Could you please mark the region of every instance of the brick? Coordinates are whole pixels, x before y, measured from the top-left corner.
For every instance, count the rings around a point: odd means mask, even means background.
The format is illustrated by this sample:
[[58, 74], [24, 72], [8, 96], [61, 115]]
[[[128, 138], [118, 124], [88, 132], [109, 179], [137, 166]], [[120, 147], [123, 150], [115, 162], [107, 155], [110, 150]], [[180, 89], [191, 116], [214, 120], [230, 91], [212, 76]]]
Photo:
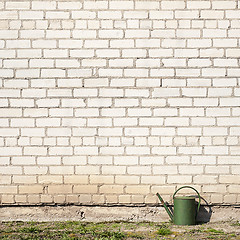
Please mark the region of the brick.
[[239, 104], [240, 98], [224, 98], [220, 99], [220, 106], [238, 106]]
[[52, 39], [50, 38], [55, 39], [70, 38], [70, 31], [68, 30], [46, 30], [46, 36], [47, 40], [48, 38]]
[[44, 30], [21, 30], [19, 31], [20, 33], [20, 37], [23, 38], [29, 38], [34, 39], [43, 38], [44, 36]]
[[143, 48], [156, 48], [160, 47], [160, 40], [158, 39], [137, 39], [136, 42], [136, 47]]
[[31, 19], [43, 19], [44, 12], [42, 11], [20, 11], [19, 13], [19, 17], [20, 19], [24, 19], [28, 20]]
[[233, 167], [232, 165], [232, 174], [238, 175], [240, 171], [240, 170], [239, 166]]
[[239, 126], [239, 118], [237, 117], [233, 117], [229, 118], [218, 118], [217, 121], [217, 125], [220, 126]]
[[61, 161], [59, 157], [38, 157], [37, 160], [37, 164], [42, 165], [49, 165], [47, 164], [56, 165], [60, 165], [61, 163]]
[[41, 9], [45, 10], [56, 9], [56, 2], [52, 1], [53, 2], [41, 1], [34, 1], [32, 4], [32, 9], [37, 10]]
[[224, 137], [214, 137], [213, 140], [213, 145], [224, 145], [225, 144], [225, 140]]
[[[130, 39], [125, 39], [127, 40], [123, 39], [125, 40], [111, 40], [110, 43], [110, 47], [113, 48], [130, 48], [134, 46], [134, 40]], [[106, 46], [101, 47], [104, 48], [108, 46], [108, 45], [107, 41], [105, 45]], [[106, 40], [102, 40], [100, 41], [104, 41]]]
[[29, 9], [30, 7], [30, 3], [28, 2], [16, 2], [18, 1], [14, 2], [14, 1], [12, 2], [6, 2], [6, 9], [14, 9], [12, 10], [21, 9]]
[[99, 92], [99, 96], [102, 97], [123, 97], [123, 90], [121, 89], [114, 88], [110, 88], [108, 89], [100, 89]]
[[178, 118], [172, 117], [174, 118], [166, 118], [164, 124], [165, 122], [165, 126], [189, 126], [189, 119], [187, 118]]
[[49, 185], [48, 188], [48, 193], [51, 194], [65, 194], [72, 193], [72, 185]]
[[237, 146], [232, 146], [231, 148], [230, 146], [230, 151], [231, 155], [238, 155], [240, 151], [239, 147]]
[[99, 76], [104, 77], [118, 77], [122, 76], [122, 69], [100, 69], [99, 72]]
[[[98, 79], [92, 78], [88, 79], [85, 79], [84, 82], [84, 87], [101, 87], [108, 86], [108, 79], [106, 78], [100, 78]], [[94, 96], [98, 94], [94, 94], [94, 90], [92, 89], [90, 89], [89, 92], [89, 96]], [[68, 78], [66, 81], [67, 82], [69, 82]], [[85, 91], [87, 92], [86, 88]], [[74, 81], [76, 82], [75, 79]], [[92, 91], [92, 95], [91, 93]]]
[[[5, 19], [3, 20], [7, 19], [11, 20], [16, 19], [18, 19], [18, 15], [17, 11], [5, 11], [1, 10], [0, 17], [0, 19]], [[16, 10], [15, 8], [14, 10]]]
[[[124, 76], [127, 77], [147, 77], [148, 75], [148, 70], [146, 69], [140, 68], [142, 69], [138, 68], [140, 69], [125, 69], [124, 72]], [[119, 75], [121, 76], [121, 74], [119, 71]], [[116, 76], [115, 74], [114, 76]]]
[[212, 10], [202, 10], [200, 13], [201, 18], [204, 19], [223, 19], [224, 15], [224, 11]]
[[161, 9], [184, 9], [185, 7], [185, 2], [179, 1], [162, 1], [161, 3], [160, 1]]
[[60, 11], [54, 12], [56, 11], [47, 11], [46, 14], [46, 19], [69, 19], [70, 14], [69, 13], [69, 12]]
[[139, 1], [141, 2], [135, 2], [135, 9], [140, 9], [144, 10], [149, 9], [159, 9], [159, 2], [150, 1], [146, 2]]
[[120, 155], [123, 154], [124, 150], [124, 148], [123, 147], [115, 146], [111, 146], [109, 147], [100, 147], [100, 154], [105, 155], [114, 155], [112, 154], [116, 155]]
[[122, 156], [118, 156], [120, 157], [114, 157], [114, 165], [137, 165], [138, 161], [138, 158], [134, 156], [126, 156], [128, 157]]
[[238, 10], [226, 10], [226, 17], [229, 19], [238, 19], [238, 16], [237, 18], [238, 14]]
[[[217, 68], [206, 68], [202, 69], [202, 76], [209, 77], [214, 77], [225, 76], [226, 72], [226, 70], [225, 69]], [[229, 74], [230, 76], [232, 75], [230, 74]]]
[[207, 146], [209, 147], [205, 147], [204, 150], [205, 154], [214, 155], [223, 155], [228, 154], [228, 148], [224, 146]]
[[[175, 31], [173, 30], [168, 29], [165, 29], [161, 30], [155, 30], [151, 31], [151, 37], [154, 38], [163, 38], [163, 37], [168, 39], [169, 38], [174, 38], [175, 36]], [[157, 40], [156, 43], [157, 44], [158, 44]]]
[[74, 79], [58, 79], [58, 86], [61, 87], [65, 87], [67, 88], [74, 87], [72, 88], [76, 87], [74, 88], [82, 87], [83, 85], [82, 79], [76, 79], [72, 78]]
[[161, 183], [162, 184], [166, 183], [165, 182], [165, 177], [153, 176], [142, 176], [141, 179], [141, 183], [144, 184], [151, 184], [156, 185]]
[[214, 184], [212, 183], [217, 183], [217, 176], [202, 175], [198, 175], [194, 177], [193, 178], [193, 182], [196, 183], [201, 184], [202, 182], [202, 184], [206, 183], [210, 184], [208, 183]]
[[176, 148], [174, 147], [153, 147], [152, 149], [152, 153], [154, 154], [161, 155], [176, 155]]
[[[82, 7], [82, 3], [80, 2], [70, 2], [64, 1], [66, 2], [57, 2], [57, 8], [60, 9], [66, 10], [67, 9], [81, 9]], [[86, 8], [86, 5], [84, 5], [84, 8]]]
[[[67, 77], [88, 77], [92, 76], [92, 70], [90, 69], [70, 69], [68, 70], [67, 71]], [[64, 70], [60, 70], [63, 72], [61, 73], [62, 75]]]
[[35, 184], [37, 183], [36, 176], [13, 176], [13, 183], [20, 184]]
[[180, 111], [180, 116], [196, 116], [194, 117], [200, 116], [204, 116], [204, 109], [202, 108], [181, 108]]
[[62, 161], [64, 166], [65, 165], [86, 165], [87, 161], [86, 156], [81, 156], [83, 157], [77, 156], [67, 156], [62, 158], [64, 159]]
[[11, 184], [11, 176], [0, 176], [1, 185], [2, 184], [7, 185]]
[[20, 58], [39, 58], [43, 55], [42, 54], [40, 49], [26, 49], [22, 50], [17, 50], [17, 57]]
[[[221, 87], [225, 87], [236, 86], [237, 84], [236, 79], [234, 78], [230, 79], [232, 78], [229, 78], [227, 84], [224, 80], [223, 82], [223, 79], [213, 79], [213, 86]], [[222, 64], [222, 61], [219, 63]], [[232, 63], [235, 62], [234, 60]], [[234, 90], [237, 91], [237, 90], [238, 89]]]
[[179, 183], [177, 184], [181, 183], [180, 184], [192, 183], [192, 177], [188, 175], [170, 175], [172, 176], [168, 176], [167, 179], [167, 183], [176, 183], [174, 184]]
[[[162, 86], [165, 87], [177, 87], [186, 86], [186, 80], [182, 79], [162, 79]], [[173, 62], [174, 66], [175, 64], [179, 66], [180, 65], [186, 65], [186, 63], [184, 59], [183, 61], [180, 59], [175, 59]], [[172, 64], [171, 61], [168, 60], [169, 63]]]
[[100, 175], [102, 176], [95, 175], [91, 175], [90, 178], [90, 183], [93, 184], [113, 184], [114, 180], [113, 176], [107, 176], [109, 175], [104, 176]]
[[149, 49], [149, 56], [152, 57], [169, 57], [173, 56], [173, 50], [171, 49]]
[[102, 193], [107, 194], [109, 193], [114, 194], [119, 194], [123, 193], [123, 186], [119, 185], [103, 185], [105, 186], [100, 186], [99, 188], [99, 192]]
[[215, 2], [212, 2], [212, 8], [215, 9], [234, 9], [236, 6], [236, 2], [232, 1], [228, 2], [229, 1], [225, 2], [227, 1], [219, 1]]
[[72, 175], [74, 176], [68, 175], [70, 176], [64, 176], [64, 183], [69, 184], [87, 184], [88, 182], [88, 177], [86, 176], [78, 176]]
[[210, 39], [188, 39], [187, 42], [187, 46], [191, 48], [207, 48], [211, 47], [212, 43]]
[[34, 127], [35, 123], [34, 125], [34, 119], [30, 119], [24, 118], [22, 119], [12, 119], [11, 122], [11, 127]]
[[14, 196], [15, 195], [11, 195], [7, 194], [8, 195], [2, 195], [1, 198], [1, 203], [6, 204], [11, 204], [15, 203]]
[[175, 13], [175, 18], [178, 19], [195, 19], [199, 18], [199, 11], [195, 10], [186, 11], [176, 10]]
[[225, 38], [226, 36], [226, 30], [220, 29], [203, 29], [203, 38]]
[[176, 33], [177, 38], [200, 38], [200, 30], [192, 29], [178, 29], [177, 28]]
[[200, 76], [200, 70], [198, 69], [186, 69], [188, 70], [182, 69], [177, 69], [176, 72], [176, 76], [179, 77], [190, 77], [188, 76], [192, 77], [196, 77]]
[[91, 203], [91, 195], [89, 194], [81, 194], [79, 198], [79, 201], [82, 203], [86, 203], [87, 204]]
[[16, 194], [17, 192], [17, 186], [0, 186], [0, 190], [1, 194]]
[[182, 95], [188, 97], [206, 97], [207, 93], [207, 89], [205, 88], [183, 88], [182, 91]]
[[203, 167], [197, 166], [179, 166], [179, 173], [182, 174], [192, 174], [194, 175], [199, 174], [203, 174]]
[[148, 186], [127, 186], [126, 189], [126, 193], [135, 194], [146, 194], [150, 192], [150, 187]]
[[211, 126], [215, 125], [215, 119], [213, 118], [195, 117], [197, 118], [192, 118], [191, 120], [192, 126]]
[[120, 54], [119, 50], [115, 49], [105, 49], [103, 50], [96, 50], [96, 53], [97, 57], [119, 57], [120, 55]]
[[154, 116], [177, 116], [177, 109], [171, 108], [156, 108], [158, 109], [154, 109]]
[[230, 135], [237, 136], [239, 135], [239, 132], [240, 128], [238, 127], [231, 127], [230, 130]]
[[65, 148], [59, 147], [49, 147], [49, 155], [54, 155], [52, 156], [57, 155], [72, 155], [73, 151], [72, 147], [63, 147]]
[[19, 147], [0, 147], [1, 152], [1, 156], [20, 156], [22, 153], [22, 149]]
[[174, 56], [177, 57], [182, 57], [180, 58], [185, 57], [198, 57], [199, 53], [198, 55], [198, 50], [196, 49], [175, 49], [174, 52]]
[[208, 108], [206, 113], [208, 117], [209, 116], [229, 116], [230, 114], [230, 109], [228, 108]]
[[19, 193], [22, 194], [34, 194], [41, 193], [39, 194], [43, 193], [43, 186], [41, 185], [32, 185], [28, 186], [20, 185], [19, 188]]
[[190, 160], [188, 156], [169, 156], [167, 157], [166, 158], [166, 163], [169, 164], [189, 164]]
[[79, 174], [99, 174], [100, 172], [100, 167], [98, 166], [77, 166], [76, 169], [76, 173]]
[[27, 201], [27, 196], [25, 195], [15, 195], [15, 202], [18, 203], [26, 203]]
[[45, 155], [43, 156], [47, 155], [47, 148], [43, 147], [24, 147], [24, 150], [23, 151], [24, 155], [33, 155], [31, 156], [38, 155]]
[[240, 177], [235, 175], [236, 176], [232, 175], [220, 175], [219, 178], [219, 183], [228, 184], [226, 183], [233, 184], [239, 184], [240, 182]]
[[5, 78], [12, 78], [14, 74], [12, 69], [0, 69], [0, 77]]
[[211, 5], [211, 2], [209, 1], [189, 1], [191, 2], [187, 2], [187, 8], [190, 9], [209, 9]]
[[227, 166], [206, 166], [205, 171], [205, 173], [210, 174], [219, 174], [217, 173], [222, 174], [228, 174], [229, 172], [229, 167]]
[[[16, 70], [16, 77], [19, 78], [36, 78], [40, 76], [40, 72], [39, 69], [18, 69], [20, 70]], [[0, 73], [1, 75], [1, 71]]]

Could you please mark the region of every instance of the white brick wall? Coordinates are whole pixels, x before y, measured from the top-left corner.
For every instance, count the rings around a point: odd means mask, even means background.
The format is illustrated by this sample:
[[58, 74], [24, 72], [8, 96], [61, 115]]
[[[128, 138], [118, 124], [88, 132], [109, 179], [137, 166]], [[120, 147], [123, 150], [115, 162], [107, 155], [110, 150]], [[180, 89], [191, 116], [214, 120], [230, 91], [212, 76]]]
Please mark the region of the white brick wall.
[[[179, 1], [146, 1], [130, 0], [122, 1], [106, 0], [100, 1], [30, 0], [22, 1], [1, 1], [0, 24], [0, 204], [8, 204], [69, 203], [73, 201], [80, 204], [101, 204], [108, 203], [121, 204], [156, 203], [157, 199], [148, 196], [157, 192], [170, 196], [179, 185], [193, 185], [212, 203], [239, 204], [240, 194], [240, 110], [240, 61], [240, 8], [236, 0], [223, 1], [213, 0], [197, 1], [193, 0]], [[216, 200], [216, 191], [220, 197]]]

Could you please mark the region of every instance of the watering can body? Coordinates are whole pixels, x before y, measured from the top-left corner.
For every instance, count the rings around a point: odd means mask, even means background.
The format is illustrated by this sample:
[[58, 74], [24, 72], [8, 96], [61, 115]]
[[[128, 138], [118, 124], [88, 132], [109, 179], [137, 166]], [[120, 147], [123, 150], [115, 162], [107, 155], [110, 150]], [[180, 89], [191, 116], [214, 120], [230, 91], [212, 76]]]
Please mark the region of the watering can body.
[[174, 200], [174, 209], [173, 220], [174, 224], [179, 225], [195, 225], [196, 221], [195, 222], [197, 212], [196, 209], [195, 197], [175, 197]]
[[[179, 225], [195, 225], [196, 223], [196, 218], [200, 208], [200, 204], [201, 198], [197, 190], [190, 186], [183, 186], [176, 191], [173, 196], [174, 206], [174, 211], [173, 215], [167, 207], [160, 195], [157, 192], [157, 196], [158, 196], [160, 200], [174, 224]], [[199, 200], [198, 205], [196, 208], [195, 196], [175, 196], [178, 191], [182, 189], [183, 188], [190, 188], [197, 192]]]

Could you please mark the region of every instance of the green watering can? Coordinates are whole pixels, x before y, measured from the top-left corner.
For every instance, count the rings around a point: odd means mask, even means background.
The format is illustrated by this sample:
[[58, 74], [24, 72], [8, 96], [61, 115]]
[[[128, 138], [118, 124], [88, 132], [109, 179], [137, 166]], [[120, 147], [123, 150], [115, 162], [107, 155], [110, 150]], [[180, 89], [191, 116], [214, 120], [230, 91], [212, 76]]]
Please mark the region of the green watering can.
[[[201, 198], [199, 192], [194, 188], [190, 186], [184, 186], [175, 191], [173, 195], [174, 205], [174, 214], [171, 213], [171, 212], [166, 205], [161, 196], [160, 196], [158, 192], [157, 195], [160, 201], [163, 205], [169, 216], [175, 225], [195, 225], [196, 223], [196, 218], [199, 211], [200, 207]], [[184, 188], [189, 188], [193, 189], [197, 193], [199, 200], [197, 208], [196, 207], [195, 200], [195, 196], [175, 196], [179, 190], [183, 189]]]

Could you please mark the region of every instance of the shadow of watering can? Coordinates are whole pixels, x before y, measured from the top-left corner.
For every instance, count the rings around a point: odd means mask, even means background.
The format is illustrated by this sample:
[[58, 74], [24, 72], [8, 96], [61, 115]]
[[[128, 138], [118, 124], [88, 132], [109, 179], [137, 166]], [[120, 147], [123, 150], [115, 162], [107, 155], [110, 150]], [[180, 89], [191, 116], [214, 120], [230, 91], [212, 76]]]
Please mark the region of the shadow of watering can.
[[[157, 195], [160, 201], [163, 205], [169, 216], [175, 225], [195, 225], [196, 223], [196, 218], [199, 211], [200, 207], [201, 198], [199, 192], [194, 188], [190, 186], [184, 186], [175, 191], [173, 195], [174, 205], [174, 211], [172, 215], [172, 213], [166, 205], [161, 196], [160, 196], [158, 192]], [[199, 199], [198, 205], [196, 208], [195, 198], [197, 197], [193, 196], [175, 196], [179, 190], [183, 189], [184, 188], [190, 188], [194, 190], [197, 194]]]

